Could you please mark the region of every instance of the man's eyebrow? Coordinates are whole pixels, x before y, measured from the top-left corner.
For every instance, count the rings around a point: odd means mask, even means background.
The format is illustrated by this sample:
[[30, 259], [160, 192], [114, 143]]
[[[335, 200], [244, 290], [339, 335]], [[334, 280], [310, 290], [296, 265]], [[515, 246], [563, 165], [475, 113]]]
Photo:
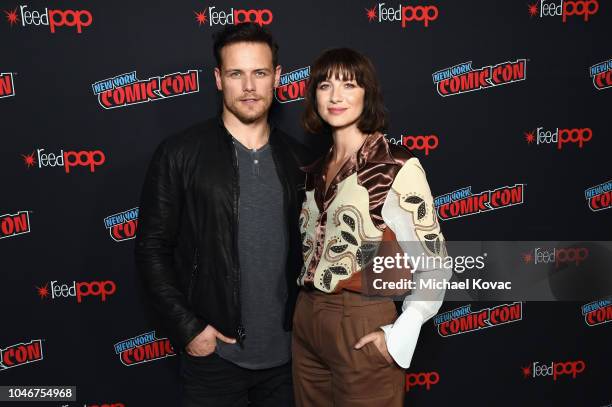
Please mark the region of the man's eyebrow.
[[[225, 69], [226, 74], [227, 73], [232, 73], [237, 72], [241, 73], [245, 72], [241, 69], [237, 68], [229, 68]], [[255, 68], [251, 71], [264, 71], [269, 72], [273, 71], [269, 68], [263, 67], [261, 68]]]

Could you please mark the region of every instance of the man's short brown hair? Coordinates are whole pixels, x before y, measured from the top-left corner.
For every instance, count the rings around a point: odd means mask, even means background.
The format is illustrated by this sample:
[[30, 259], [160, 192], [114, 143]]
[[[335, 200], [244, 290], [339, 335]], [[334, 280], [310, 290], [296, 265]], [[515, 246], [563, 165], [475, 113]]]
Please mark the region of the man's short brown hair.
[[346, 80], [355, 80], [359, 86], [365, 89], [364, 104], [364, 109], [357, 125], [358, 129], [365, 134], [369, 134], [377, 132], [384, 132], [388, 125], [386, 111], [383, 101], [381, 88], [372, 62], [366, 57], [353, 49], [345, 48], [337, 48], [324, 51], [315, 61], [311, 69], [310, 79], [305, 99], [305, 109], [302, 115], [302, 125], [308, 133], [319, 134], [329, 130], [329, 125], [323, 121], [317, 111], [316, 98], [316, 90], [320, 82], [333, 78]]
[[268, 45], [272, 52], [273, 66], [275, 69], [278, 64], [278, 51], [279, 47], [272, 35], [266, 28], [254, 23], [242, 23], [234, 25], [227, 25], [220, 31], [213, 34], [213, 52], [217, 63], [217, 67], [221, 70], [222, 62], [221, 50], [226, 46], [241, 42], [256, 43], [263, 43]]

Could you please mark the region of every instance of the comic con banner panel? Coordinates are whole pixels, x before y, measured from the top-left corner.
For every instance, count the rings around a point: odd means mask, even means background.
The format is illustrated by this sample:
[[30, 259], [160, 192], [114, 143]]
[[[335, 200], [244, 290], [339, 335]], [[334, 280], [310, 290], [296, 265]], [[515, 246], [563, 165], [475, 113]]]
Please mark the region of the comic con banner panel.
[[[398, 203], [415, 218], [434, 216], [441, 232], [415, 231], [425, 250], [458, 254], [452, 244], [480, 241], [473, 265], [481, 255], [487, 271], [455, 273], [453, 285], [437, 284], [431, 295], [447, 288], [447, 302], [422, 325], [414, 357], [406, 373], [406, 405], [514, 405], [610, 406], [611, 315], [609, 251], [597, 242], [610, 242], [612, 177], [610, 168], [612, 87], [611, 4], [604, 0], [418, 0], [379, 1], [359, 0], [293, 2], [279, 1], [42, 1], [0, 0], [0, 183], [0, 387], [0, 405], [48, 405], [133, 407], [179, 405], [179, 352], [149, 306], [133, 262], [134, 239], [138, 234], [141, 183], [155, 147], [165, 138], [217, 114], [223, 101], [215, 86], [212, 35], [227, 26], [251, 22], [270, 29], [279, 44], [282, 75], [274, 93], [271, 119], [290, 136], [321, 156], [331, 147], [331, 135], [307, 135], [299, 124], [314, 59], [326, 48], [351, 47], [367, 55], [375, 64], [389, 116], [386, 140], [410, 151], [424, 167], [432, 195], [405, 190]], [[358, 218], [337, 217], [342, 233], [330, 248], [338, 263], [329, 267], [322, 284], [344, 278], [342, 266], [371, 258], [376, 242], [369, 242]], [[491, 282], [510, 282], [523, 290], [491, 295]], [[372, 285], [382, 283], [383, 272], [373, 274]], [[414, 282], [429, 275], [416, 273]]]

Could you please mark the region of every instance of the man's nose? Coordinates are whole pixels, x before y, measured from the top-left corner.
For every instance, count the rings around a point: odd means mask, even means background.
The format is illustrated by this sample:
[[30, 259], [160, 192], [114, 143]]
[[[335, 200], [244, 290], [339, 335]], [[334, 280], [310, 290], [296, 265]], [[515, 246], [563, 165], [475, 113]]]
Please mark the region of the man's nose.
[[243, 82], [243, 91], [252, 91], [255, 89], [254, 86], [254, 82], [253, 78], [249, 75], [245, 75]]

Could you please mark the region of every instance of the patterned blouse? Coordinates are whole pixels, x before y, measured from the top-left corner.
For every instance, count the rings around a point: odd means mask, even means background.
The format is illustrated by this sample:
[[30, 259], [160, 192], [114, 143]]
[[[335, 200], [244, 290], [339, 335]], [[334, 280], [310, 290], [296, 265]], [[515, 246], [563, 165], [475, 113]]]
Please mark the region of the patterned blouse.
[[[446, 250], [427, 180], [419, 161], [405, 149], [388, 143], [383, 134], [375, 133], [367, 137], [359, 151], [343, 165], [325, 192], [327, 163], [331, 157], [332, 151], [306, 169], [305, 198], [300, 218], [304, 263], [297, 284], [329, 293], [337, 293], [344, 289], [359, 292], [365, 292], [361, 273], [371, 264], [382, 241], [396, 241], [405, 253], [412, 256], [446, 256]], [[389, 353], [401, 367], [409, 367], [422, 324], [438, 312], [444, 296], [444, 290], [419, 290], [418, 285], [403, 299], [402, 312], [394, 324], [383, 326]], [[419, 278], [451, 279], [451, 269], [422, 269], [415, 270], [412, 280], [418, 283]]]

